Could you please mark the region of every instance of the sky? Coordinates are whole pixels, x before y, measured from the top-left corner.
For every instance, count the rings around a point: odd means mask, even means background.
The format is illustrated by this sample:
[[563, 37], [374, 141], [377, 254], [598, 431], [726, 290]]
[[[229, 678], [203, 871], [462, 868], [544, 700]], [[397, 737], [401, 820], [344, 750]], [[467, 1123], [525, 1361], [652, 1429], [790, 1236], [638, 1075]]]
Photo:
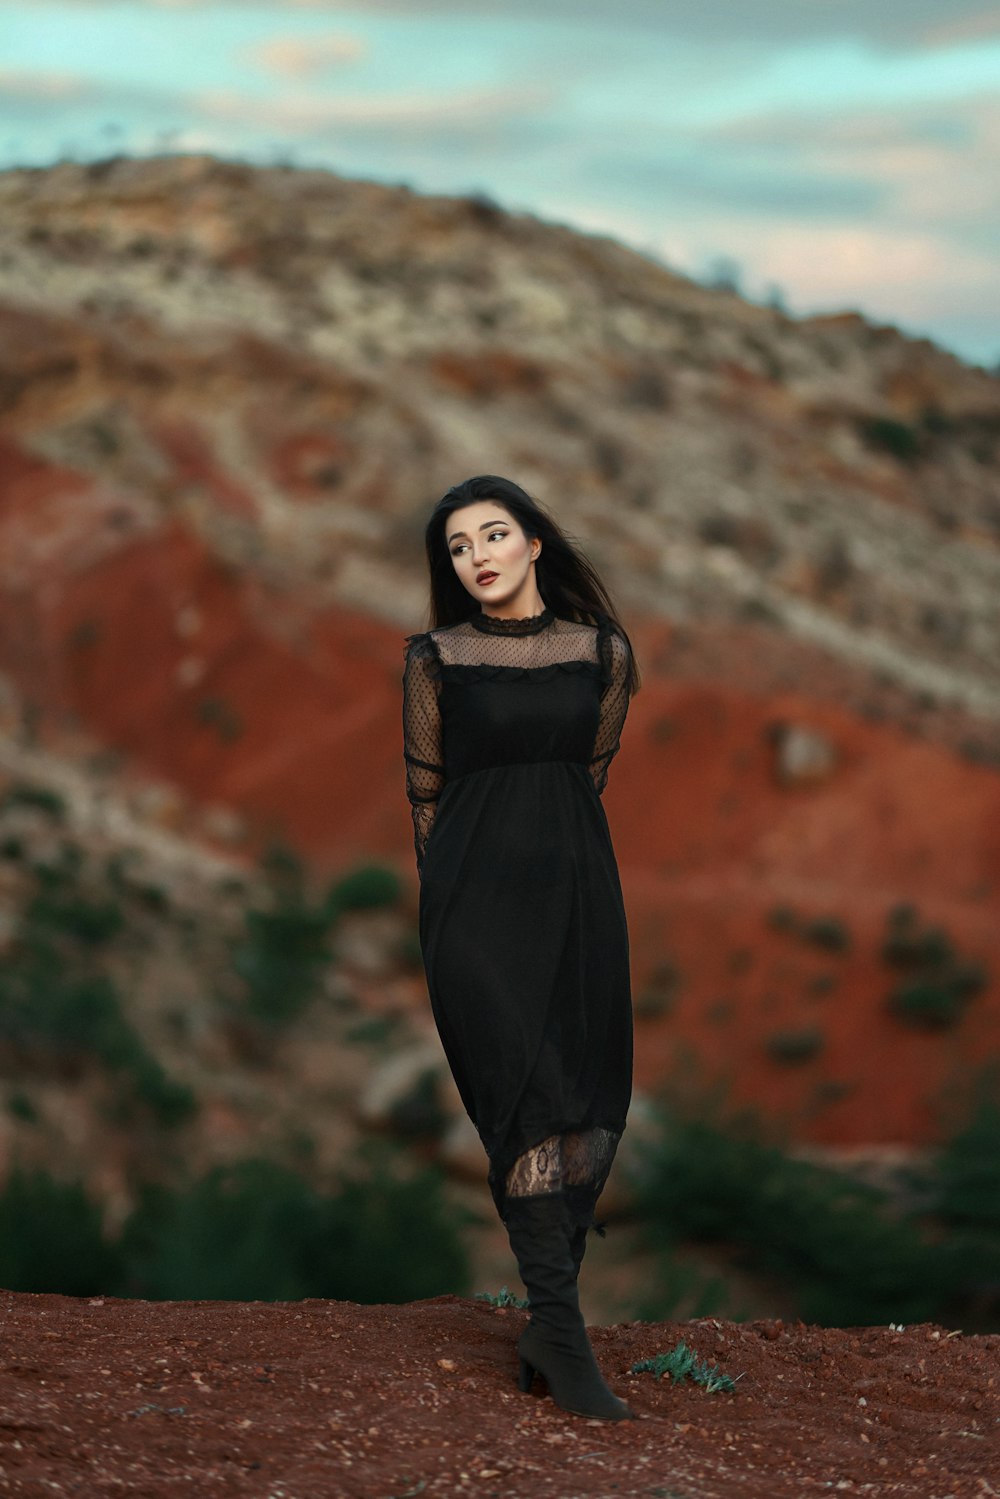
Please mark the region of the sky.
[[684, 273], [709, 281], [727, 277], [755, 301], [775, 300], [797, 315], [851, 309], [934, 340], [972, 363], [1000, 366], [1000, 5], [978, 0], [341, 0], [0, 0], [0, 167], [178, 151], [208, 151], [234, 160], [314, 166], [434, 193], [486, 195], [506, 208], [613, 236]]

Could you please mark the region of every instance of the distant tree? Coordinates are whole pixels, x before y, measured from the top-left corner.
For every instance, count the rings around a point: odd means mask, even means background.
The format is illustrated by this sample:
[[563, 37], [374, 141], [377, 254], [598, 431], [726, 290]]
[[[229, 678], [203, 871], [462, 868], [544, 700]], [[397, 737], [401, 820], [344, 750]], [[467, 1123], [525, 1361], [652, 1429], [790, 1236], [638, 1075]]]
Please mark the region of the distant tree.
[[728, 291], [743, 296], [742, 280], [743, 268], [735, 258], [724, 254], [714, 256], [709, 260], [702, 278], [705, 285], [712, 289]]

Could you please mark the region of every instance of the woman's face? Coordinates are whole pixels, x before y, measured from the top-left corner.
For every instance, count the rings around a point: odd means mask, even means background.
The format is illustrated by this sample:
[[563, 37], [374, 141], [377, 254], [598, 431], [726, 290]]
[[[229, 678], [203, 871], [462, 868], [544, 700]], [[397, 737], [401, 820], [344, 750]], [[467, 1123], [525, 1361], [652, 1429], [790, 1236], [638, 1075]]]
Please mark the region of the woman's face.
[[[455, 571], [466, 590], [490, 612], [515, 600], [520, 604], [537, 596], [533, 564], [541, 550], [541, 538], [528, 538], [520, 525], [502, 504], [492, 498], [471, 503], [451, 513], [445, 524], [445, 536]], [[491, 582], [486, 575], [493, 574]]]

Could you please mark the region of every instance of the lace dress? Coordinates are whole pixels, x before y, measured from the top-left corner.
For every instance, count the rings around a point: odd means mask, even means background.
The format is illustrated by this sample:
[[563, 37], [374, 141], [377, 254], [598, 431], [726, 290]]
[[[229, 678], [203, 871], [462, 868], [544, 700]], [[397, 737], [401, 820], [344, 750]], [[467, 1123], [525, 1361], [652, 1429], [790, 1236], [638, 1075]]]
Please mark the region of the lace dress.
[[628, 644], [603, 615], [597, 626], [561, 619], [547, 606], [539, 615], [507, 620], [480, 613], [462, 623], [408, 636], [403, 683], [404, 761], [420, 881], [419, 936], [432, 1011], [457, 1087], [489, 1157], [489, 1186], [500, 1214], [506, 1197], [573, 1187], [589, 1188], [595, 1201], [607, 1177], [622, 1132], [631, 1091], [632, 1033], [628, 930], [615, 855], [601, 797], [627, 712]]

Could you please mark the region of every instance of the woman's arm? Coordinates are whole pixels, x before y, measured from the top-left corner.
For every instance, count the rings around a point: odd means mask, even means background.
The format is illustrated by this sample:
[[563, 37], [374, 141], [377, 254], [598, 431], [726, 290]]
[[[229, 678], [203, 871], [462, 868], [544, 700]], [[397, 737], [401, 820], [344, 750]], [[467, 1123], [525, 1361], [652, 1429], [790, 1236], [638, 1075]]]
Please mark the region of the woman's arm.
[[590, 769], [598, 793], [602, 794], [606, 786], [609, 766], [620, 747], [620, 735], [625, 722], [629, 704], [628, 680], [630, 660], [628, 643], [615, 631], [609, 631], [603, 643], [602, 659], [606, 672], [606, 679], [601, 698], [600, 717]]
[[444, 774], [441, 720], [438, 697], [439, 667], [434, 645], [427, 634], [409, 637], [403, 680], [403, 734], [407, 797], [411, 805], [418, 874], [422, 874], [424, 854], [437, 809], [437, 802], [444, 784]]

